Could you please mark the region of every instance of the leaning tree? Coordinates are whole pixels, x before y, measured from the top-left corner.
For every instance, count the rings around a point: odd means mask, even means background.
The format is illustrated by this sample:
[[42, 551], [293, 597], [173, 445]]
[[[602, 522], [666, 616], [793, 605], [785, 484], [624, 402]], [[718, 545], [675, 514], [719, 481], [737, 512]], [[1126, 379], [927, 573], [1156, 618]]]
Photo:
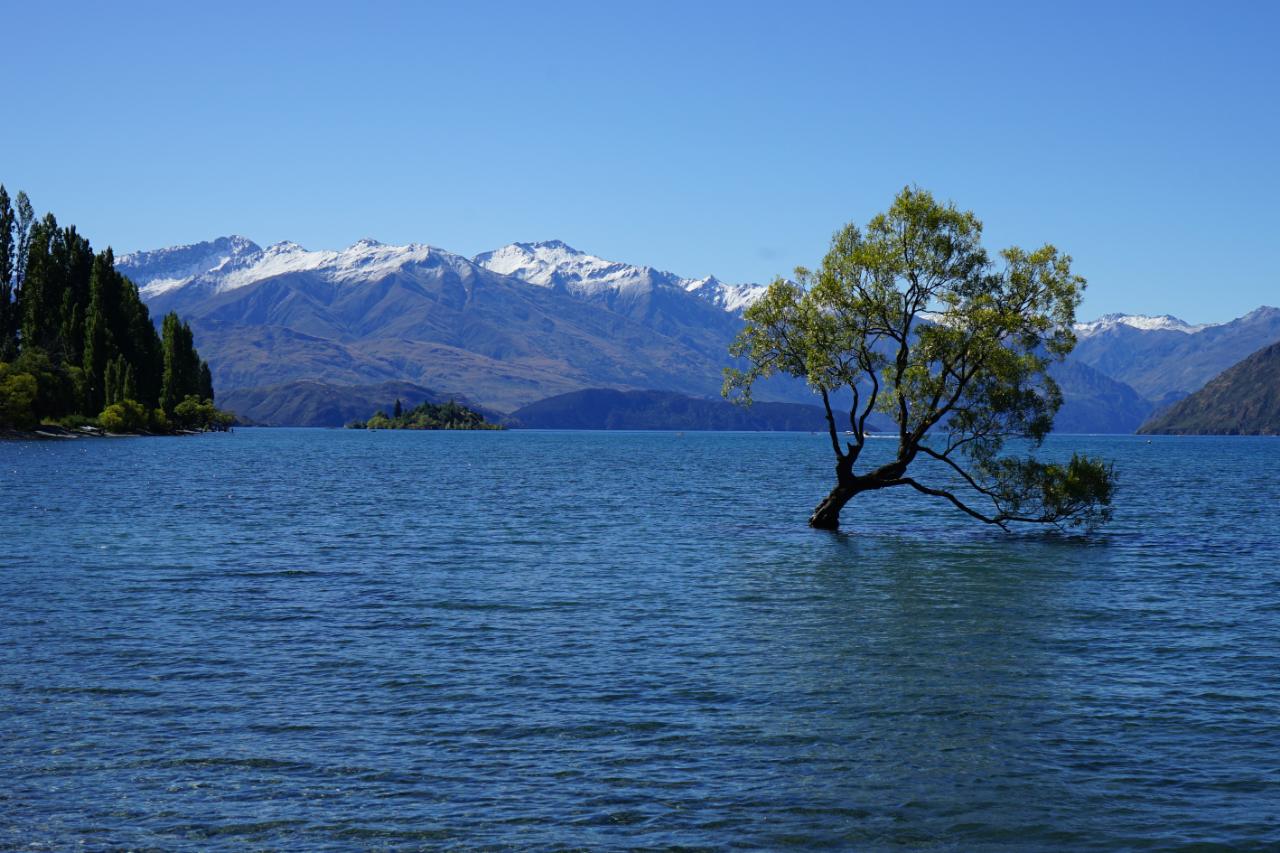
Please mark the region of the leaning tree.
[[[945, 500], [975, 519], [1007, 529], [1014, 522], [1091, 526], [1109, 518], [1115, 478], [1109, 463], [1075, 455], [1065, 464], [1037, 459], [1034, 453], [1050, 430], [1062, 397], [1047, 368], [1074, 348], [1073, 319], [1085, 282], [1071, 272], [1070, 258], [1049, 245], [1031, 252], [1009, 247], [995, 263], [981, 246], [982, 225], [971, 212], [937, 202], [928, 191], [908, 187], [863, 229], [848, 224], [835, 237], [818, 271], [797, 269], [795, 282], [778, 279], [745, 314], [746, 325], [730, 349], [747, 366], [727, 369], [724, 395], [750, 403], [753, 382], [779, 373], [804, 379], [822, 397], [835, 463], [836, 485], [810, 516], [810, 526], [835, 530], [844, 506], [859, 493], [903, 486]], [[888, 415], [897, 426], [897, 449], [890, 461], [859, 471], [872, 413]], [[844, 440], [833, 407], [837, 400], [850, 400]], [[1011, 439], [1025, 451], [1019, 455], [1003, 453]]]

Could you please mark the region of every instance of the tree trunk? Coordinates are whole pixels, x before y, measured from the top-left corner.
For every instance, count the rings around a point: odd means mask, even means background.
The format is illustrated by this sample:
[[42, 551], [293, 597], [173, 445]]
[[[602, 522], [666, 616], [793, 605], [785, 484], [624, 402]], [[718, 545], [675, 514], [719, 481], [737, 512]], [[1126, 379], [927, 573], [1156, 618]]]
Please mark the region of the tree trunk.
[[846, 484], [838, 484], [829, 494], [815, 509], [809, 520], [809, 525], [817, 529], [832, 530], [838, 529], [840, 513], [843, 508], [859, 491], [854, 486]]

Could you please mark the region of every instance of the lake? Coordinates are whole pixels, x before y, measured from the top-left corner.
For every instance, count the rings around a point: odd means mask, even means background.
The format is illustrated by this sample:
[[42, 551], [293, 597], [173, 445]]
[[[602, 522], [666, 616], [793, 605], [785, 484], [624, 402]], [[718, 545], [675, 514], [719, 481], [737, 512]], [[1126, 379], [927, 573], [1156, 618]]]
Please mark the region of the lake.
[[1081, 449], [1115, 459], [1121, 482], [1114, 523], [1092, 539], [990, 530], [940, 502], [903, 489], [862, 496], [846, 509], [840, 535], [808, 530], [806, 516], [831, 485], [825, 435], [542, 432], [434, 433], [243, 429], [226, 436], [0, 443], [0, 499], [5, 507], [0, 592], [0, 848], [297, 849], [795, 847], [982, 849], [1166, 849], [1198, 843], [1273, 849], [1280, 845], [1280, 438], [1052, 437], [1051, 454]]

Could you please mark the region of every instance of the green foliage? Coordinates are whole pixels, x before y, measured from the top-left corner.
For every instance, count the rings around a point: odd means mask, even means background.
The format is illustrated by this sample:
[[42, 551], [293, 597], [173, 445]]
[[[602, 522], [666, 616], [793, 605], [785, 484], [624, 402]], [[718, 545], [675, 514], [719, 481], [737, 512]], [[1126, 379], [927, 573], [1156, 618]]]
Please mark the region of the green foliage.
[[195, 350], [191, 329], [175, 317], [165, 323], [170, 332], [167, 351], [134, 284], [116, 270], [110, 248], [95, 255], [88, 241], [72, 227], [60, 227], [52, 213], [38, 220], [27, 196], [21, 192], [11, 207], [7, 191], [0, 185], [0, 360], [17, 365], [36, 380], [37, 392], [32, 408], [37, 422], [75, 415], [89, 416], [114, 404], [133, 399], [149, 411], [162, 404], [168, 413], [189, 394], [212, 401], [214, 394], [211, 372]]
[[0, 361], [0, 428], [29, 429], [38, 423], [35, 411], [35, 403], [38, 392], [38, 381], [32, 374], [18, 370], [15, 366]]
[[81, 414], [71, 414], [57, 420], [56, 425], [65, 429], [74, 430], [85, 427], [99, 426], [97, 418], [91, 417]]
[[229, 413], [220, 411], [214, 407], [212, 400], [202, 400], [194, 395], [190, 395], [175, 406], [172, 421], [178, 428], [189, 430], [214, 431], [224, 431], [234, 425], [234, 416]]
[[34, 414], [39, 421], [53, 420], [76, 409], [76, 387], [73, 375], [53, 362], [47, 353], [35, 347], [24, 347], [16, 360], [12, 363], [15, 370], [33, 376], [39, 388], [33, 404]]
[[368, 421], [355, 421], [348, 428], [365, 429], [452, 430], [482, 430], [503, 429], [500, 425], [487, 422], [482, 415], [452, 400], [442, 404], [425, 402], [405, 412], [397, 399], [396, 416], [388, 417], [385, 412], [377, 411]]
[[[818, 271], [797, 269], [795, 282], [777, 280], [745, 314], [746, 324], [730, 353], [746, 360], [746, 368], [726, 370], [725, 395], [748, 403], [756, 380], [780, 373], [805, 379], [823, 398], [837, 464], [836, 517], [843, 502], [861, 491], [904, 485], [946, 499], [975, 518], [1003, 526], [1010, 520], [1087, 525], [1107, 518], [1115, 480], [1111, 468], [1101, 461], [1076, 458], [1068, 467], [1000, 456], [1008, 439], [1026, 439], [1034, 450], [1049, 432], [1063, 398], [1046, 369], [1074, 348], [1073, 321], [1085, 282], [1071, 271], [1071, 259], [1049, 244], [1033, 251], [1005, 249], [994, 262], [981, 245], [982, 225], [972, 213], [938, 202], [927, 191], [906, 187], [887, 211], [874, 217], [863, 230], [851, 224], [837, 232]], [[899, 444], [893, 461], [860, 475], [853, 470], [865, 442], [867, 418], [875, 411], [890, 416], [897, 425]], [[972, 495], [991, 504], [989, 512], [976, 511], [949, 490], [929, 487], [905, 475], [920, 455], [942, 462]], [[847, 430], [853, 436], [842, 446], [830, 397], [838, 391], [851, 396]]]
[[168, 413], [173, 414], [177, 405], [190, 396], [199, 396], [202, 389], [201, 362], [193, 344], [193, 336], [190, 327], [178, 317], [177, 313], [171, 312], [162, 321], [162, 343], [163, 365], [160, 400], [161, 406]]
[[130, 433], [145, 430], [150, 424], [150, 414], [145, 407], [133, 400], [123, 400], [106, 407], [98, 417], [98, 421], [102, 428], [111, 433]]

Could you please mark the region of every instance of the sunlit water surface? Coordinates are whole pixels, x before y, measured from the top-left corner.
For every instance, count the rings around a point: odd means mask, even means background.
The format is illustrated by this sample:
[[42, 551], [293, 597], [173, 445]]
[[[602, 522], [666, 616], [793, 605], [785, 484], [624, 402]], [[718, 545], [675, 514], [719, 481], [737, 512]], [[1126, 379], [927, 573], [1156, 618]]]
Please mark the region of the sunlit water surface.
[[624, 433], [422, 433], [242, 429], [231, 436], [0, 443], [0, 772], [0, 848], [297, 849], [791, 847], [986, 849], [1162, 849], [1198, 843], [1275, 849], [1280, 843], [1280, 439], [1055, 437], [1051, 453], [1082, 449], [1114, 458], [1123, 483], [1114, 524], [1094, 540], [998, 533], [914, 492], [870, 494], [846, 510], [847, 534], [809, 531], [804, 518], [830, 483], [823, 435]]

